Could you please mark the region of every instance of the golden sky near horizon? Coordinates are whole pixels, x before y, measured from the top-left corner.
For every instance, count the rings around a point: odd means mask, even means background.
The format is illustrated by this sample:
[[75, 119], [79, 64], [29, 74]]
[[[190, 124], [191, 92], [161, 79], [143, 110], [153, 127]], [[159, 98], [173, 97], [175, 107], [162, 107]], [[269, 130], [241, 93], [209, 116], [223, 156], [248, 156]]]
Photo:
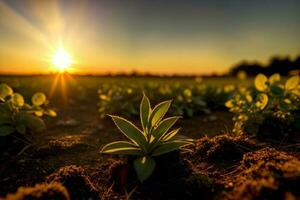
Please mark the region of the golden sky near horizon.
[[300, 53], [299, 37], [300, 33], [300, 3], [292, 0], [282, 1], [258, 1], [248, 2], [234, 1], [226, 3], [215, 0], [206, 2], [193, 0], [182, 1], [176, 0], [132, 1], [110, 0], [91, 1], [85, 0], [73, 2], [56, 0], [50, 1], [26, 0], [22, 1], [12, 0], [8, 1], [0, 0], [0, 73], [48, 73], [56, 70], [51, 61], [53, 56], [59, 48], [63, 47], [72, 59], [70, 72], [83, 73], [130, 72], [134, 70], [141, 72], [160, 73], [201, 73], [224, 72], [232, 65], [244, 59], [266, 61], [273, 55], [290, 55], [294, 57]]

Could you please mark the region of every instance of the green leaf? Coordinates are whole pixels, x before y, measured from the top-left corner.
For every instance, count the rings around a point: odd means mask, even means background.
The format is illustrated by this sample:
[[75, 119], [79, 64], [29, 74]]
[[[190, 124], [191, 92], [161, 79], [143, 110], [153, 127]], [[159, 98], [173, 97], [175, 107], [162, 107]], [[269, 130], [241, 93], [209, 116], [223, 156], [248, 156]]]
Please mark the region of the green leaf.
[[160, 138], [164, 136], [164, 134], [166, 134], [169, 129], [173, 126], [180, 117], [170, 117], [165, 119], [159, 123], [156, 129], [154, 129], [153, 134], [152, 132], [154, 139], [155, 137], [155, 141], [159, 140]]
[[56, 117], [57, 115], [57, 113], [52, 109], [48, 109], [44, 111], [45, 114], [51, 117]]
[[16, 116], [16, 125], [18, 126], [23, 125], [31, 130], [35, 132], [40, 132], [44, 130], [45, 130], [46, 127], [44, 121], [41, 119], [40, 118], [28, 113], [18, 113]]
[[269, 80], [270, 84], [272, 84], [280, 81], [280, 74], [278, 73], [273, 74], [270, 78], [269, 76]]
[[267, 85], [266, 84], [268, 80], [266, 76], [262, 74], [258, 74], [255, 78], [255, 79], [254, 83], [257, 90], [260, 91], [265, 91], [267, 89]]
[[22, 95], [18, 93], [14, 93], [12, 97], [12, 102], [15, 106], [22, 107], [24, 104], [24, 99]]
[[187, 146], [193, 144], [187, 140], [172, 140], [161, 144], [156, 148], [152, 151], [151, 155], [154, 156], [158, 156], [164, 154], [180, 149], [182, 147]]
[[142, 151], [139, 147], [132, 143], [125, 141], [115, 141], [117, 142], [113, 142], [106, 145], [102, 148], [101, 153], [106, 154], [115, 154], [126, 155], [130, 155], [141, 156], [142, 155]]
[[257, 98], [256, 107], [260, 109], [261, 110], [263, 110], [268, 104], [268, 96], [266, 94], [262, 93], [258, 95]]
[[163, 141], [167, 141], [171, 139], [179, 132], [180, 128], [173, 130], [166, 134], [162, 139]]
[[275, 95], [280, 96], [284, 94], [284, 89], [283, 89], [277, 85], [272, 85], [271, 88], [271, 92]]
[[156, 163], [155, 162], [152, 158], [144, 156], [145, 157], [141, 157], [134, 160], [134, 167], [138, 177], [141, 182], [143, 182], [150, 177], [153, 172], [155, 168]]
[[141, 123], [144, 130], [145, 132], [148, 124], [149, 117], [151, 110], [151, 108], [150, 103], [148, 98], [144, 93], [143, 98], [140, 105], [140, 113]]
[[35, 111], [34, 114], [38, 117], [42, 117], [44, 114], [43, 110], [37, 110], [39, 111]]
[[0, 136], [6, 136], [14, 132], [15, 130], [15, 128], [11, 126], [3, 125], [5, 126], [0, 126]]
[[138, 129], [134, 124], [127, 120], [121, 117], [115, 116], [110, 115], [110, 116], [113, 120], [115, 124], [122, 133], [129, 139], [133, 142], [138, 145], [143, 149], [146, 150], [148, 144], [146, 140], [146, 137], [143, 132]]
[[21, 124], [21, 125], [16, 126], [16, 129], [19, 133], [24, 134], [26, 133], [26, 127], [25, 126]]
[[233, 100], [228, 100], [225, 104], [225, 105], [227, 108], [231, 108], [234, 107]]
[[12, 88], [7, 85], [8, 84], [6, 84], [4, 83], [0, 84], [0, 98], [3, 102], [4, 100], [7, 96], [11, 96], [13, 93], [13, 92]]
[[299, 76], [294, 76], [290, 78], [289, 78], [286, 83], [285, 85], [285, 89], [287, 90], [291, 90], [296, 89], [299, 84], [300, 80]]
[[165, 101], [160, 103], [161, 104], [156, 105], [151, 113], [150, 118], [150, 124], [151, 126], [155, 126], [156, 124], [160, 122], [160, 121], [164, 116], [168, 110], [172, 101], [170, 99], [169, 101]]
[[1, 105], [0, 106], [0, 125], [7, 124], [11, 124], [12, 122], [12, 117], [11, 119], [12, 114], [8, 107], [4, 104], [3, 104]]
[[193, 97], [192, 96], [192, 91], [189, 89], [185, 89], [183, 92], [184, 96], [187, 98]]
[[47, 99], [45, 94], [40, 92], [38, 93], [36, 93], [33, 95], [31, 100], [32, 100], [33, 105], [38, 106], [39, 106], [43, 105], [46, 101], [46, 99]]

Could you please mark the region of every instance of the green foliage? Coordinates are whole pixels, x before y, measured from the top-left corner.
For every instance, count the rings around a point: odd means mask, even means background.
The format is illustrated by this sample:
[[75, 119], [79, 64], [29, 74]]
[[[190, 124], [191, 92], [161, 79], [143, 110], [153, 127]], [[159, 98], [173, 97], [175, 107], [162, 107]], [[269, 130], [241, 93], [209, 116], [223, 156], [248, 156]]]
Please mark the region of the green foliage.
[[143, 90], [155, 103], [168, 99], [174, 99], [172, 105], [170, 105], [170, 112], [174, 115], [178, 115], [186, 117], [192, 117], [201, 114], [210, 114], [212, 110], [224, 109], [224, 104], [231, 96], [234, 89], [233, 85], [221, 87], [211, 86], [196, 82], [186, 85], [182, 83], [176, 82], [172, 84], [161, 84], [153, 82], [149, 82], [142, 84], [120, 84], [115, 82], [112, 84], [102, 84], [98, 90], [98, 94], [100, 100], [98, 104], [100, 116], [103, 118], [109, 113], [117, 115], [122, 113], [128, 116], [138, 116], [139, 112], [135, 105], [139, 103], [140, 99], [138, 97], [142, 94]]
[[41, 93], [37, 93], [33, 95], [32, 100], [32, 105], [25, 103], [24, 99], [22, 95], [18, 93], [14, 93], [13, 89], [3, 82], [0, 86], [0, 136], [6, 136], [11, 134], [15, 132], [19, 132], [21, 134], [25, 135], [27, 131], [35, 132], [39, 132], [45, 129], [45, 125], [44, 121], [40, 117], [47, 115], [55, 118], [56, 114], [55, 110], [45, 108], [48, 102], [47, 101], [45, 94]]
[[142, 182], [148, 178], [153, 172], [156, 164], [153, 157], [168, 153], [189, 145], [193, 144], [191, 139], [187, 139], [176, 137], [179, 129], [177, 129], [170, 131], [172, 127], [180, 117], [171, 117], [163, 119], [167, 112], [171, 104], [171, 101], [165, 101], [157, 104], [152, 110], [148, 97], [144, 95], [140, 105], [140, 118], [142, 126], [141, 130], [129, 121], [121, 117], [115, 116], [110, 116], [118, 128], [130, 141], [118, 141], [107, 144], [102, 148], [101, 153], [108, 154], [129, 155], [138, 157], [134, 161], [134, 165], [138, 178]]
[[[254, 84], [255, 88], [251, 89], [248, 89], [241, 87], [235, 96], [225, 104], [235, 115], [233, 119], [235, 123], [233, 131], [238, 134], [244, 133], [244, 132], [252, 134], [263, 134], [262, 132], [267, 130], [287, 132], [287, 127], [297, 127], [297, 120], [299, 117], [296, 111], [300, 109], [300, 93], [299, 76], [294, 76], [290, 78], [284, 83], [280, 80], [280, 74], [275, 74], [268, 78], [264, 74], [260, 74], [255, 77]], [[267, 123], [269, 127], [265, 127]]]

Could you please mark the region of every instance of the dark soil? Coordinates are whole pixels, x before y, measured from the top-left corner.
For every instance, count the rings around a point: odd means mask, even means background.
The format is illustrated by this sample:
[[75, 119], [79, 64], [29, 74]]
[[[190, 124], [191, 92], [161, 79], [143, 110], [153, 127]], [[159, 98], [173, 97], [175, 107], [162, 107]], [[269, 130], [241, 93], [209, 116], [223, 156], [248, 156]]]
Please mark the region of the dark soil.
[[296, 199], [300, 197], [299, 184], [300, 186], [300, 161], [292, 155], [272, 148], [265, 148], [255, 152], [251, 152], [244, 155], [240, 165], [237, 170], [239, 172], [225, 180], [226, 182], [230, 182], [232, 186], [231, 191], [225, 194], [226, 199]]
[[195, 145], [191, 152], [192, 153], [187, 154], [188, 159], [192, 161], [195, 167], [199, 164], [201, 167], [205, 163], [209, 164], [213, 164], [215, 168], [216, 167], [222, 168], [231, 166], [238, 163], [242, 158], [245, 153], [251, 151], [255, 149], [255, 145], [252, 140], [244, 136], [230, 136], [230, 134], [222, 134], [224, 135], [219, 135], [212, 138], [205, 136], [200, 139], [196, 140]]
[[94, 199], [99, 199], [98, 189], [94, 186], [86, 172], [84, 168], [82, 167], [72, 165], [70, 166], [62, 167], [56, 172], [47, 177], [46, 178], [46, 182], [51, 183], [55, 183], [55, 182], [63, 184], [67, 189], [69, 192], [71, 199], [77, 200]]

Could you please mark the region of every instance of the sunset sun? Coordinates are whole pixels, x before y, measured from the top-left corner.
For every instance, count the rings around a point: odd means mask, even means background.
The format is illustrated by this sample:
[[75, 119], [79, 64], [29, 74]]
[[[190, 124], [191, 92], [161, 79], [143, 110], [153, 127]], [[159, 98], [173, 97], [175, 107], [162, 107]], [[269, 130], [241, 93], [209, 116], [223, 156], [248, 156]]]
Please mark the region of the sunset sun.
[[72, 60], [69, 55], [63, 48], [59, 48], [55, 53], [52, 59], [52, 63], [54, 64], [56, 70], [60, 73], [66, 72], [71, 64], [72, 62]]

